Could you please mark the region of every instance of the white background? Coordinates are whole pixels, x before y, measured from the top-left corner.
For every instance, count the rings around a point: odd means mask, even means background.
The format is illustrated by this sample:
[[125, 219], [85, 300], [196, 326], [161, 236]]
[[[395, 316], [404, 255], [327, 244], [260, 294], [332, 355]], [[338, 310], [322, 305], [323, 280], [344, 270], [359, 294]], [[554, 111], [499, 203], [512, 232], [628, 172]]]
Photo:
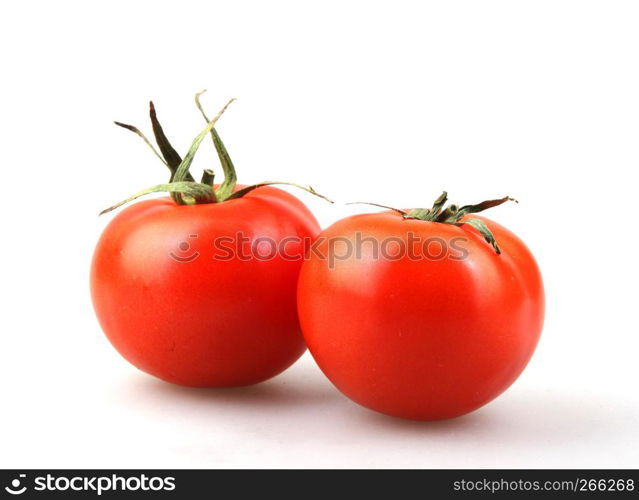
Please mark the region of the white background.
[[[639, 157], [639, 4], [628, 1], [281, 2], [4, 2], [0, 8], [0, 126], [2, 186], [1, 234], [0, 467], [639, 467], [639, 331], [637, 327], [638, 227], [635, 198]], [[381, 416], [352, 404], [330, 385], [308, 355], [281, 376], [258, 386], [233, 390], [197, 390], [168, 386], [132, 368], [109, 346], [94, 317], [88, 293], [88, 269], [93, 246], [110, 216], [96, 217], [103, 208], [144, 187], [166, 181], [166, 170], [135, 136], [112, 125], [114, 119], [136, 124], [148, 132], [147, 100], [154, 99], [167, 133], [182, 152], [204, 125], [192, 102], [194, 92], [209, 88], [203, 100], [211, 115], [230, 97], [238, 98], [217, 126], [245, 183], [274, 178], [310, 184], [339, 201], [367, 200], [403, 207], [428, 205], [446, 187], [453, 201], [467, 203], [504, 195], [516, 196], [521, 202], [493, 209], [490, 216], [519, 234], [536, 254], [546, 281], [548, 309], [542, 340], [529, 367], [507, 393], [474, 414], [446, 422], [418, 423]], [[300, 192], [324, 226], [367, 207], [329, 205]], [[217, 161], [207, 140], [194, 166], [195, 173]]]

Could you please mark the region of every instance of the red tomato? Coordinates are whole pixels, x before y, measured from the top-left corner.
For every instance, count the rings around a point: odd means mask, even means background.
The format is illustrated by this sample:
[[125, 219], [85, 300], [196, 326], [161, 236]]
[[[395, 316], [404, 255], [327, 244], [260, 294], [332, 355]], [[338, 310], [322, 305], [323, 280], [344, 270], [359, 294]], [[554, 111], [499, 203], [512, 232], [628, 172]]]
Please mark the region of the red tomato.
[[[341, 220], [321, 233], [318, 248], [303, 265], [298, 286], [298, 308], [304, 337], [314, 358], [327, 377], [347, 396], [361, 405], [386, 414], [413, 419], [432, 420], [459, 416], [475, 410], [495, 398], [513, 383], [527, 364], [539, 340], [544, 314], [544, 296], [541, 276], [534, 258], [521, 240], [505, 228], [483, 217], [471, 216], [485, 222], [501, 248], [500, 255], [471, 227], [403, 218], [395, 211], [376, 214], [358, 215]], [[374, 255], [371, 242], [395, 241], [396, 252], [400, 238], [405, 250], [411, 247], [409, 232], [422, 242], [431, 241], [430, 258], [414, 259], [406, 253], [398, 255], [387, 245], [386, 256]], [[360, 256], [354, 250], [347, 258], [347, 247], [356, 248], [360, 239]], [[443, 240], [448, 250], [445, 259], [438, 248]]]
[[[236, 386], [256, 383], [277, 375], [298, 359], [305, 350], [296, 312], [295, 289], [306, 243], [314, 239], [319, 231], [319, 225], [308, 209], [292, 195], [273, 187], [260, 187], [240, 198], [217, 203], [178, 206], [171, 198], [165, 197], [135, 203], [122, 210], [107, 226], [96, 248], [91, 269], [91, 292], [98, 319], [109, 340], [124, 357], [141, 370], [172, 383], [191, 386]], [[261, 258], [242, 259], [237, 254], [230, 258], [231, 241], [237, 241], [237, 233], [246, 237], [248, 249], [258, 238], [268, 238], [277, 243], [288, 237], [285, 249], [288, 259], [279, 254], [269, 258], [269, 243], [259, 245]], [[216, 250], [215, 242], [227, 241]]]

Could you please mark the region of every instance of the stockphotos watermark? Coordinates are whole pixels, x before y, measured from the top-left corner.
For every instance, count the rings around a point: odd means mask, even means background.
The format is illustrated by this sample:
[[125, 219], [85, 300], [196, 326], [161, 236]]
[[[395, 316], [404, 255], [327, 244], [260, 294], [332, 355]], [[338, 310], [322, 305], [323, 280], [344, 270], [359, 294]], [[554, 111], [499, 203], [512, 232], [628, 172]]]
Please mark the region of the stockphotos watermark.
[[329, 268], [334, 269], [337, 262], [351, 259], [398, 260], [408, 259], [415, 261], [424, 260], [435, 261], [447, 259], [455, 261], [464, 261], [468, 256], [467, 244], [468, 238], [462, 236], [447, 238], [434, 236], [425, 238], [412, 232], [397, 237], [378, 238], [358, 232], [352, 237], [334, 237], [328, 238], [321, 236], [315, 239], [309, 237], [289, 236], [277, 239], [267, 236], [253, 237], [238, 231], [234, 236], [219, 236], [209, 242], [205, 241], [197, 234], [188, 234], [169, 254], [174, 261], [187, 264], [201, 258], [210, 258], [221, 261], [247, 261], [251, 260], [266, 261], [277, 259], [289, 261], [307, 260], [311, 258], [329, 261]]
[[4, 488], [7, 493], [16, 496], [21, 495], [26, 492], [83, 492], [90, 493], [100, 496], [104, 492], [131, 491], [157, 492], [175, 490], [175, 478], [171, 476], [164, 477], [156, 476], [148, 476], [144, 474], [129, 476], [124, 476], [117, 474], [111, 474], [99, 476], [83, 475], [68, 476], [68, 475], [47, 474], [30, 477], [26, 474], [20, 474], [15, 478], [11, 480], [9, 485]]

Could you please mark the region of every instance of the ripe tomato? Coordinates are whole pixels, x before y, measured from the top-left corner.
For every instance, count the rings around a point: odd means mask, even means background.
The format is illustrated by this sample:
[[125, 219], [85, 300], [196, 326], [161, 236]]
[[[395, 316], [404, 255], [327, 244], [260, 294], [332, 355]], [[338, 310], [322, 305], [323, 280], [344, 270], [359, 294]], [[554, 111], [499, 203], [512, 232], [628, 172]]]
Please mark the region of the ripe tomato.
[[[218, 203], [194, 205], [177, 205], [171, 198], [165, 197], [138, 202], [126, 208], [113, 219], [102, 234], [94, 254], [91, 272], [91, 291], [97, 317], [110, 342], [127, 360], [140, 369], [166, 381], [189, 386], [233, 386], [257, 383], [280, 373], [301, 356], [305, 349], [297, 318], [295, 298], [296, 283], [304, 252], [304, 242], [312, 241], [319, 231], [319, 225], [308, 209], [292, 195], [273, 187], [260, 187], [240, 198]], [[285, 256], [279, 254], [269, 259], [268, 244], [257, 257], [243, 260], [241, 255], [229, 255], [239, 234], [246, 238], [246, 249], [267, 238], [276, 243], [288, 238]], [[215, 249], [215, 242], [226, 241], [225, 251]]]
[[[303, 333], [310, 351], [321, 369], [340, 391], [359, 404], [386, 414], [413, 419], [432, 420], [458, 416], [472, 411], [492, 400], [512, 384], [527, 364], [539, 340], [544, 314], [544, 296], [541, 275], [532, 254], [521, 240], [505, 228], [485, 218], [473, 216], [488, 228], [501, 248], [501, 254], [484, 241], [475, 227], [406, 218], [394, 211], [375, 214], [358, 215], [341, 220], [319, 234], [317, 249], [303, 265], [298, 286], [298, 309]], [[417, 258], [407, 250], [415, 239], [448, 249], [445, 258], [437, 247]], [[385, 257], [371, 248], [374, 242], [395, 241], [395, 248], [388, 244]], [[488, 207], [482, 204], [472, 208], [478, 211]], [[470, 217], [465, 215], [459, 222], [469, 221]], [[506, 199], [487, 203], [498, 204]]]
[[[140, 369], [167, 381], [188, 386], [233, 386], [257, 383], [278, 374], [294, 362], [305, 350], [296, 312], [296, 284], [305, 250], [319, 232], [319, 225], [309, 210], [293, 196], [266, 183], [238, 187], [234, 165], [214, 126], [231, 101], [210, 121], [199, 102], [200, 93], [196, 95], [196, 104], [207, 123], [183, 158], [173, 149], [158, 119], [152, 102], [149, 111], [159, 153], [141, 131], [131, 125], [115, 123], [140, 135], [171, 172], [169, 183], [151, 187], [104, 211], [108, 212], [143, 195], [156, 192], [169, 192], [172, 196], [135, 203], [118, 214], [105, 229], [96, 247], [91, 270], [91, 292], [97, 317], [109, 340], [124, 357]], [[189, 169], [200, 144], [210, 133], [224, 172], [224, 182], [214, 186], [214, 172], [206, 169], [200, 183], [194, 181]]]

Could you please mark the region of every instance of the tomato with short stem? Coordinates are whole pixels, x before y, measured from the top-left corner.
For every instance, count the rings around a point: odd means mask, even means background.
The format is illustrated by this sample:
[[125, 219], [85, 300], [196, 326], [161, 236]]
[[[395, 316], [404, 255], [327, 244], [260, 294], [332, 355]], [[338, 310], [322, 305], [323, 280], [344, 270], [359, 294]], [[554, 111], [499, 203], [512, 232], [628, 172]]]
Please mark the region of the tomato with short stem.
[[[434, 420], [460, 416], [483, 406], [507, 389], [522, 372], [535, 350], [543, 324], [544, 296], [541, 274], [533, 256], [524, 243], [510, 231], [489, 219], [471, 214], [505, 202], [505, 198], [473, 206], [444, 208], [441, 198], [431, 210], [419, 209], [408, 212], [397, 210], [374, 214], [356, 215], [339, 221], [319, 234], [317, 249], [303, 265], [298, 286], [298, 308], [303, 333], [310, 351], [320, 368], [339, 390], [354, 401], [366, 407], [389, 415], [420, 420]], [[385, 254], [373, 246], [395, 241], [395, 251], [388, 245]]]

